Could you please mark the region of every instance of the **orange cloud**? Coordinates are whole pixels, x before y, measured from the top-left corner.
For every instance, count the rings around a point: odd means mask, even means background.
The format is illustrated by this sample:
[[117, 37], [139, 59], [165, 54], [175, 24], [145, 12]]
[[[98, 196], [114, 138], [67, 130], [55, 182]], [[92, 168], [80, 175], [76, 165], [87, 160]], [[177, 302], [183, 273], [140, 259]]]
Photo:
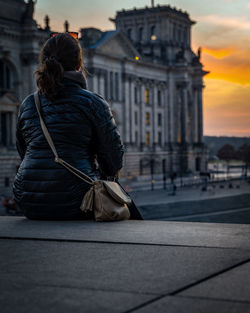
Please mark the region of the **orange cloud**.
[[234, 54], [237, 50], [236, 48], [232, 46], [233, 47], [220, 48], [216, 48], [202, 47], [203, 54], [204, 53], [220, 59], [228, 56]]
[[250, 67], [249, 48], [245, 43], [245, 47], [237, 46], [226, 47], [216, 48], [210, 48], [206, 47], [203, 49], [204, 53], [202, 56], [202, 63], [206, 66], [204, 67], [210, 71], [209, 78], [220, 79], [241, 84], [243, 85], [250, 84]]
[[210, 135], [245, 136], [250, 136], [250, 85], [244, 85], [217, 79], [212, 79], [208, 77], [205, 77], [205, 83], [206, 87], [204, 90], [203, 98], [204, 108], [204, 135]]

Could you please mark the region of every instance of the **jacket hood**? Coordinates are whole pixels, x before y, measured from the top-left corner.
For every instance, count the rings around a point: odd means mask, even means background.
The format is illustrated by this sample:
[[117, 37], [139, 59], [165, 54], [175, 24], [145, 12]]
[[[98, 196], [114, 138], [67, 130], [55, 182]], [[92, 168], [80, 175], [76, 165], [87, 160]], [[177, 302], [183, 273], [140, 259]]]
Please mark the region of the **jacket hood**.
[[83, 89], [87, 89], [87, 81], [85, 76], [83, 72], [81, 71], [64, 71], [64, 77], [80, 84]]

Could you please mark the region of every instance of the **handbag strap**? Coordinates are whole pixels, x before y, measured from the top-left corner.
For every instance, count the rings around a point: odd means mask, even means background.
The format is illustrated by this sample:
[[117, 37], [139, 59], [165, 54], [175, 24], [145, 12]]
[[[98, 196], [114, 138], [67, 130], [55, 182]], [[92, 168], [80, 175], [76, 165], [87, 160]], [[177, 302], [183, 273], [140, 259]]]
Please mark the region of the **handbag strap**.
[[[37, 90], [34, 94], [34, 96], [36, 107], [39, 117], [42, 130], [47, 141], [55, 157], [55, 162], [60, 164], [66, 168], [69, 171], [79, 178], [87, 183], [92, 185], [94, 184], [94, 180], [90, 177], [81, 171], [71, 165], [59, 157], [59, 156], [56, 149], [52, 139], [45, 124], [41, 114], [41, 106], [40, 102], [39, 93]], [[82, 175], [86, 177], [88, 179], [83, 178]]]

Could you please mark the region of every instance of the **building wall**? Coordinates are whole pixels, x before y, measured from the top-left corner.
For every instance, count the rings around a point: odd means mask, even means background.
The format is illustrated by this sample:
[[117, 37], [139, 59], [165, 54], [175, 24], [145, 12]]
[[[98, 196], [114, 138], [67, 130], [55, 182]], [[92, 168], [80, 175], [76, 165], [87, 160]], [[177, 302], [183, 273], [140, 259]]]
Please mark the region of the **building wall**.
[[[192, 77], [192, 71], [189, 67], [172, 69], [162, 65], [139, 62], [132, 60], [121, 60], [101, 55], [97, 52], [86, 59], [86, 65], [91, 64], [92, 74], [89, 78], [89, 82], [94, 91], [99, 93], [103, 90], [98, 89], [98, 80], [106, 80], [106, 99], [110, 104], [119, 128], [121, 136], [126, 148], [126, 156], [122, 173], [126, 176], [138, 175], [142, 172], [140, 167], [142, 163], [147, 163], [148, 155], [155, 159], [159, 158], [159, 164], [166, 158], [166, 169], [169, 173], [173, 171], [180, 172], [190, 172], [205, 171], [206, 165], [206, 155], [202, 146], [202, 115], [201, 111], [202, 103], [202, 85], [197, 85], [197, 77]], [[119, 78], [118, 90], [119, 97], [115, 97], [116, 89], [115, 75]], [[145, 89], [149, 89], [149, 104], [145, 103]], [[150, 170], [150, 164], [146, 164], [143, 174], [147, 174]], [[155, 172], [162, 173], [162, 166], [154, 167]], [[200, 166], [197, 168], [195, 159], [200, 157]], [[149, 114], [149, 126], [146, 121], [146, 114]], [[200, 146], [198, 153], [195, 148], [195, 144]], [[159, 124], [158, 114], [161, 114], [161, 121]], [[146, 139], [149, 132], [149, 145]], [[160, 91], [160, 104], [158, 97], [158, 91]], [[161, 143], [159, 145], [159, 132], [160, 136]]]

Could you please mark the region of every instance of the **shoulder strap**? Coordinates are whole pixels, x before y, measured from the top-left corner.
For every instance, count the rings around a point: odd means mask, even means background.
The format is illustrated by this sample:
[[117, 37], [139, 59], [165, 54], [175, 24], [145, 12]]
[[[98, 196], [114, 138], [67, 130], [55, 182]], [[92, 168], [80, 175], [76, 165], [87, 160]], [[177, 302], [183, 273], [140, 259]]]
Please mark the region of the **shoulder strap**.
[[[39, 95], [38, 91], [34, 92], [34, 96], [36, 107], [39, 117], [42, 130], [47, 141], [55, 157], [55, 161], [63, 166], [72, 173], [87, 183], [92, 185], [95, 181], [90, 177], [76, 168], [71, 165], [59, 157], [56, 149], [52, 139], [45, 124], [41, 114], [41, 107]], [[83, 179], [82, 175], [86, 177], [89, 180]]]

